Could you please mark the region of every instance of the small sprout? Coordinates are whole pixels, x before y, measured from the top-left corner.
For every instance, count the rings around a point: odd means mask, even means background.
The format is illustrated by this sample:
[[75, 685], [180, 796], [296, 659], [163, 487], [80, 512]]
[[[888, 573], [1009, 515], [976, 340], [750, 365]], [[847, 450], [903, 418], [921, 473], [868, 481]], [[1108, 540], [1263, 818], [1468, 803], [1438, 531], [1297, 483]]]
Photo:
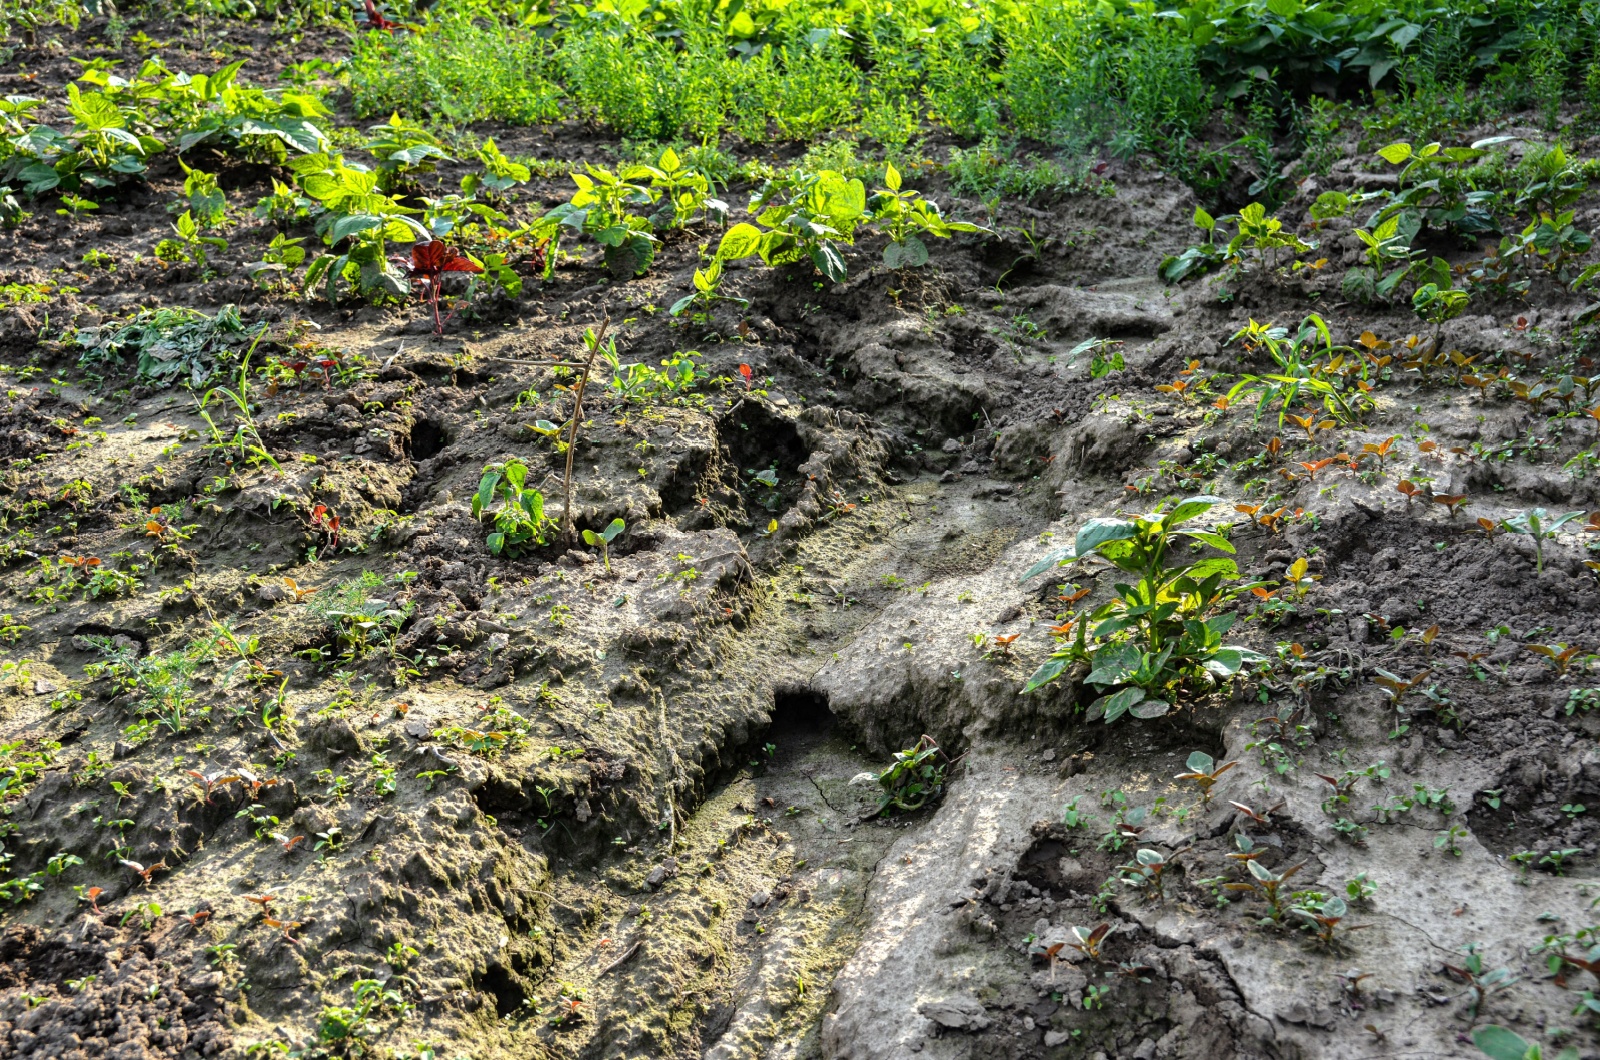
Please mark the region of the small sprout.
[[1433, 844], [1435, 849], [1439, 849], [1458, 857], [1462, 856], [1462, 851], [1459, 845], [1459, 840], [1466, 837], [1468, 833], [1466, 829], [1457, 824], [1453, 824], [1437, 834]]
[[1066, 944], [1081, 953], [1086, 957], [1097, 962], [1103, 960], [1102, 949], [1105, 939], [1115, 930], [1112, 924], [1102, 923], [1092, 929], [1075, 926], [1071, 928], [1072, 939]]
[[1470, 1011], [1475, 1019], [1489, 996], [1510, 987], [1520, 978], [1504, 967], [1490, 971], [1485, 970], [1479, 946], [1475, 943], [1471, 943], [1462, 949], [1467, 956], [1460, 966], [1446, 963], [1443, 967], [1447, 974], [1467, 984], [1474, 994]]
[[140, 877], [144, 885], [148, 887], [152, 882], [153, 875], [160, 871], [165, 871], [167, 867], [164, 862], [158, 862], [147, 867], [139, 862], [118, 858], [119, 863]]
[[1238, 763], [1231, 761], [1217, 766], [1212, 756], [1202, 751], [1195, 751], [1189, 755], [1186, 763], [1188, 771], [1175, 776], [1175, 780], [1193, 780], [1200, 791], [1202, 804], [1208, 804], [1212, 798], [1211, 789], [1224, 773], [1235, 767]]
[[1281, 922], [1283, 917], [1282, 897], [1280, 893], [1282, 885], [1303, 868], [1303, 863], [1288, 867], [1280, 874], [1275, 874], [1257, 860], [1251, 860], [1246, 863], [1251, 879], [1242, 883], [1226, 885], [1231, 890], [1260, 893], [1268, 904], [1269, 917], [1274, 921]]
[[604, 530], [598, 533], [588, 530], [582, 532], [583, 541], [592, 547], [599, 547], [602, 553], [605, 572], [610, 573], [609, 558], [609, 544], [627, 528], [623, 519], [615, 518]]
[[1246, 804], [1230, 801], [1229, 804], [1250, 820], [1263, 827], [1269, 827], [1273, 824], [1271, 815], [1275, 812], [1284, 808], [1285, 802], [1281, 801], [1273, 805], [1258, 811]]
[[1579, 646], [1558, 643], [1549, 645], [1532, 644], [1524, 645], [1525, 649], [1543, 657], [1552, 664], [1560, 675], [1565, 676], [1573, 659], [1583, 651]]
[[1449, 516], [1453, 519], [1466, 504], [1468, 499], [1467, 495], [1434, 494], [1431, 499], [1435, 503], [1443, 505], [1447, 508]]
[[1572, 511], [1557, 515], [1540, 507], [1520, 512], [1502, 521], [1502, 527], [1507, 530], [1527, 535], [1532, 538], [1536, 554], [1536, 571], [1542, 573], [1544, 544], [1547, 539], [1552, 538], [1568, 523], [1586, 516], [1584, 511]]
[[[1335, 934], [1344, 918], [1348, 915], [1348, 907], [1344, 900], [1335, 896], [1309, 908], [1296, 905], [1291, 911], [1311, 921], [1318, 942], [1324, 946], [1332, 946], [1335, 941]], [[1345, 931], [1360, 930], [1367, 925], [1344, 927]]]
[[[1492, 1060], [1542, 1060], [1543, 1054], [1542, 1047], [1536, 1043], [1531, 1043], [1507, 1028], [1491, 1024], [1475, 1029], [1472, 1034], [1473, 1045]], [[1552, 1060], [1578, 1060], [1580, 1053], [1575, 1047], [1568, 1047], [1555, 1056]]]
[[1408, 479], [1403, 479], [1396, 487], [1397, 491], [1406, 497], [1408, 506], [1413, 501], [1425, 495], [1423, 489]]

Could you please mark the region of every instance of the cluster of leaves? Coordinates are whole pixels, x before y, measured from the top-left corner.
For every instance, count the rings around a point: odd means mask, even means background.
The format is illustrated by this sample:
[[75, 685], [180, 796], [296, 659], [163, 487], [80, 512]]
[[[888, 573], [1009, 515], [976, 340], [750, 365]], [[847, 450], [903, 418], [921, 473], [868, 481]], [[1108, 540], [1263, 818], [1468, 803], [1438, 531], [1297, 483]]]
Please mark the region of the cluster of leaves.
[[[1116, 584], [1112, 598], [1096, 608], [1075, 615], [1051, 630], [1060, 646], [1030, 677], [1024, 689], [1029, 692], [1057, 679], [1069, 667], [1079, 662], [1089, 667], [1085, 681], [1102, 693], [1088, 708], [1087, 717], [1112, 722], [1126, 714], [1141, 718], [1159, 717], [1173, 710], [1183, 696], [1210, 689], [1263, 657], [1247, 648], [1224, 644], [1222, 638], [1237, 619], [1236, 613], [1214, 614], [1233, 594], [1226, 584], [1239, 578], [1232, 544], [1218, 531], [1183, 527], [1222, 502], [1220, 498], [1199, 495], [1134, 519], [1104, 518], [1090, 520], [1078, 532], [1071, 547], [1049, 554], [1024, 574], [1024, 581], [1054, 567], [1098, 559], [1137, 579]], [[1189, 559], [1178, 547], [1184, 539], [1228, 555]]]
[[326, 144], [326, 135], [316, 123], [330, 114], [315, 97], [294, 90], [269, 91], [236, 83], [243, 59], [208, 75], [175, 74], [155, 59], [148, 59], [131, 79], [112, 74], [110, 61], [88, 62], [77, 84], [68, 84], [65, 108], [73, 123], [65, 130], [29, 120], [45, 100], [11, 95], [0, 106], [0, 181], [17, 185], [31, 197], [58, 190], [65, 193], [105, 190], [145, 172], [152, 157], [170, 147], [182, 153], [203, 144], [265, 161], [282, 162], [292, 153], [316, 151]]
[[244, 324], [236, 307], [229, 305], [210, 317], [194, 309], [177, 307], [140, 311], [127, 320], [78, 329], [73, 340], [80, 350], [79, 367], [92, 372], [120, 366], [131, 356], [136, 358], [136, 373], [139, 379], [161, 386], [182, 382], [198, 388], [248, 350], [263, 335], [265, 324], [253, 329]]

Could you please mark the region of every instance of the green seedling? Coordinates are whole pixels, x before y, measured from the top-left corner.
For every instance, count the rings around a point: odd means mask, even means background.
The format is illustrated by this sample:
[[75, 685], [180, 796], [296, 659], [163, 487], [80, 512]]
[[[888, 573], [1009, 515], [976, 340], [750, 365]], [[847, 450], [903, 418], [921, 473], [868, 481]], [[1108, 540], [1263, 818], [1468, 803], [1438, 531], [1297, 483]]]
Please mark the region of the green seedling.
[[1573, 511], [1556, 515], [1540, 507], [1517, 513], [1501, 521], [1501, 525], [1505, 530], [1527, 535], [1532, 539], [1536, 554], [1536, 571], [1542, 573], [1545, 541], [1554, 537], [1567, 523], [1585, 518], [1585, 511]]
[[1135, 860], [1117, 869], [1120, 880], [1126, 885], [1142, 890], [1148, 899], [1163, 901], [1166, 871], [1172, 863], [1163, 855], [1154, 849], [1142, 848], [1136, 851]]
[[1195, 751], [1189, 755], [1186, 764], [1189, 771], [1175, 775], [1174, 780], [1192, 780], [1200, 790], [1202, 806], [1211, 802], [1213, 787], [1223, 774], [1236, 766], [1237, 762], [1230, 761], [1218, 767], [1211, 755], [1201, 751]]
[[491, 553], [516, 556], [529, 547], [546, 544], [556, 527], [555, 521], [546, 516], [543, 493], [526, 485], [527, 465], [514, 459], [501, 464], [492, 464], [486, 467], [471, 505], [473, 517], [481, 520], [487, 516], [493, 519], [486, 543]]
[[1257, 860], [1248, 860], [1246, 866], [1251, 878], [1245, 882], [1228, 884], [1227, 889], [1237, 891], [1259, 893], [1267, 903], [1269, 918], [1275, 922], [1282, 922], [1284, 911], [1280, 892], [1283, 884], [1301, 870], [1303, 863], [1288, 867], [1281, 874], [1275, 874]]
[[[1310, 907], [1298, 906], [1292, 908], [1292, 912], [1308, 920], [1318, 942], [1325, 947], [1331, 947], [1335, 942], [1335, 934], [1340, 928], [1341, 922], [1348, 916], [1348, 907], [1345, 901], [1338, 897], [1332, 897]], [[1344, 926], [1343, 931], [1362, 930], [1370, 925]]]
[[1506, 989], [1520, 979], [1507, 967], [1486, 971], [1479, 946], [1475, 943], [1471, 943], [1462, 949], [1467, 958], [1459, 965], [1445, 964], [1444, 968], [1447, 974], [1464, 983], [1470, 988], [1473, 998], [1470, 1008], [1471, 1013], [1475, 1019], [1488, 997]]
[[1105, 940], [1116, 930], [1110, 923], [1102, 923], [1091, 929], [1074, 925], [1070, 931], [1072, 937], [1066, 944], [1088, 958], [1100, 963], [1104, 958], [1102, 951]]
[[907, 812], [919, 809], [930, 799], [938, 797], [942, 792], [946, 771], [950, 764], [937, 744], [930, 736], [923, 735], [914, 747], [894, 753], [893, 763], [878, 775], [877, 780], [883, 791], [873, 815], [881, 814], [891, 809]]
[[605, 572], [610, 573], [609, 558], [609, 544], [627, 528], [623, 519], [615, 518], [604, 530], [598, 533], [587, 529], [582, 532], [583, 541], [592, 547], [599, 547], [602, 551]]

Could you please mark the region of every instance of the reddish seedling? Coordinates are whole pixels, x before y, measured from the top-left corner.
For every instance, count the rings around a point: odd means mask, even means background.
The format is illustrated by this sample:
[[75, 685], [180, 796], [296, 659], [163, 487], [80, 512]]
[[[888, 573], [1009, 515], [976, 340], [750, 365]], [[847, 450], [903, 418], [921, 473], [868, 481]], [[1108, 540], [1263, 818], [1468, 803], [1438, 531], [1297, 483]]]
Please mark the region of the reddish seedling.
[[153, 864], [148, 867], [138, 862], [126, 859], [118, 859], [119, 863], [140, 877], [146, 887], [151, 885], [154, 874], [167, 869], [164, 861]]
[[1311, 462], [1297, 462], [1300, 467], [1305, 469], [1308, 480], [1314, 481], [1316, 473], [1336, 462], [1336, 458], [1331, 457]]
[[1102, 950], [1104, 942], [1114, 932], [1114, 927], [1108, 923], [1102, 923], [1091, 929], [1075, 926], [1070, 929], [1072, 937], [1067, 944], [1087, 957], [1098, 962], [1103, 960]]
[[340, 541], [341, 523], [340, 517], [325, 505], [319, 504], [313, 508], [311, 516], [311, 529], [324, 535], [324, 544], [319, 559], [338, 551]]
[[1287, 417], [1294, 422], [1306, 432], [1307, 441], [1313, 441], [1318, 432], [1334, 428], [1337, 424], [1331, 419], [1319, 419], [1317, 413], [1313, 412], [1310, 416], [1300, 416], [1291, 414]]
[[298, 940], [292, 937], [292, 932], [305, 925], [306, 921], [287, 921], [278, 919], [268, 915], [263, 915], [263, 923], [269, 927], [280, 929], [284, 940], [292, 945], [298, 945]]
[[1218, 765], [1210, 755], [1202, 751], [1195, 751], [1190, 754], [1186, 761], [1187, 771], [1176, 775], [1174, 779], [1193, 781], [1200, 790], [1202, 804], [1208, 804], [1212, 797], [1211, 790], [1223, 774], [1235, 767], [1238, 762], [1232, 761]]
[[408, 28], [402, 24], [389, 20], [380, 13], [373, 0], [363, 0], [366, 15], [369, 25], [373, 28], [380, 30], [393, 32]]
[[261, 906], [264, 915], [270, 915], [270, 909], [271, 903], [277, 900], [278, 896], [272, 894], [263, 893], [259, 894], [247, 894], [242, 897], [248, 902]]
[[1468, 499], [1467, 495], [1434, 494], [1431, 499], [1434, 503], [1443, 505], [1447, 508], [1449, 516], [1453, 519], [1464, 507]]
[[1426, 668], [1408, 680], [1383, 669], [1378, 668], [1373, 681], [1380, 686], [1392, 703], [1398, 703], [1406, 693], [1416, 689], [1432, 671]]
[[[441, 317], [439, 305], [442, 277], [447, 273], [481, 274], [483, 267], [451, 246], [437, 240], [413, 244], [411, 261], [398, 263], [410, 279], [423, 285], [423, 293], [431, 308], [435, 324], [435, 336], [442, 336], [446, 317]], [[370, 9], [371, 0], [367, 0]]]
[[1264, 449], [1267, 456], [1275, 462], [1279, 457], [1282, 447], [1282, 441], [1281, 437], [1275, 436], [1265, 444]]
[[1002, 635], [996, 635], [991, 638], [994, 649], [1003, 657], [1009, 657], [1014, 643], [1019, 638], [1021, 634]]
[[213, 913], [209, 910], [198, 910], [187, 914], [178, 914], [180, 918], [184, 920], [197, 930]]
[[[1348, 914], [1348, 908], [1344, 900], [1338, 897], [1331, 897], [1321, 903], [1314, 910], [1300, 907], [1293, 908], [1293, 912], [1309, 920], [1315, 925], [1314, 930], [1318, 942], [1324, 946], [1331, 946], [1335, 941], [1335, 932]], [[1344, 931], [1361, 930], [1371, 925], [1345, 926]]]
[[313, 588], [303, 588], [292, 578], [286, 576], [283, 580], [286, 590], [293, 596], [293, 601], [297, 603], [316, 593], [319, 589]]
[[1363, 443], [1362, 450], [1362, 456], [1373, 456], [1378, 460], [1380, 474], [1385, 470], [1384, 463], [1392, 448], [1400, 436], [1396, 435], [1378, 444], [1368, 443]]
[[1237, 852], [1229, 852], [1225, 856], [1230, 859], [1242, 862], [1252, 861], [1264, 854], [1267, 848], [1258, 846], [1247, 832], [1240, 831], [1234, 835]]
[[753, 370], [749, 364], [742, 363], [738, 366], [738, 370], [743, 381], [745, 390], [748, 392], [752, 388], [753, 378]]
[[1555, 667], [1559, 675], [1565, 676], [1571, 663], [1584, 650], [1578, 646], [1570, 646], [1560, 643], [1548, 645], [1542, 645], [1536, 644], [1524, 645], [1525, 649], [1546, 659]]
[[1058, 595], [1058, 599], [1069, 606], [1089, 595], [1093, 588], [1085, 588], [1077, 589], [1070, 594], [1062, 593]]
[[1493, 538], [1499, 534], [1504, 533], [1504, 529], [1496, 521], [1486, 518], [1480, 517], [1476, 519], [1477, 527], [1485, 538]]
[[1261, 894], [1268, 904], [1271, 919], [1281, 922], [1283, 915], [1280, 892], [1283, 884], [1299, 872], [1304, 864], [1297, 864], [1286, 869], [1280, 874], [1275, 874], [1257, 860], [1251, 860], [1245, 863], [1252, 879], [1246, 882], [1226, 885], [1227, 889], [1236, 891], [1255, 892]]
[[1230, 801], [1229, 805], [1233, 807], [1248, 819], [1263, 827], [1270, 827], [1272, 823], [1272, 814], [1284, 808], [1286, 804], [1282, 801], [1258, 811], [1246, 804]]
[[1408, 479], [1400, 482], [1396, 487], [1397, 491], [1406, 497], [1408, 505], [1414, 500], [1426, 496], [1424, 490]]
[[208, 774], [193, 770], [185, 770], [185, 773], [195, 778], [202, 791], [204, 802], [210, 804], [215, 790], [228, 784], [238, 782], [243, 779], [236, 773], [226, 773], [219, 771]]
[[88, 902], [92, 912], [96, 915], [100, 915], [102, 911], [98, 908], [98, 899], [105, 893], [103, 888], [96, 886], [91, 886], [84, 891], [80, 899]]

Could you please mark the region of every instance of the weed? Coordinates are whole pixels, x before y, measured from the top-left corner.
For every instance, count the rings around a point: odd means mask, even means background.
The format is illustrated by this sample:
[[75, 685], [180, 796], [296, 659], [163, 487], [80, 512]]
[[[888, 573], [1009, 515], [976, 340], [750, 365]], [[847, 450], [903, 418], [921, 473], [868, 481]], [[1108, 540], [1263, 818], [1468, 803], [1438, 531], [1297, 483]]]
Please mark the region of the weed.
[[1178, 780], [1192, 780], [1200, 790], [1202, 804], [1208, 804], [1212, 796], [1211, 789], [1222, 775], [1236, 766], [1238, 762], [1228, 762], [1218, 766], [1210, 755], [1201, 751], [1195, 751], [1189, 755], [1186, 764], [1189, 770], [1174, 777]]
[[942, 793], [946, 771], [950, 764], [937, 744], [930, 736], [923, 735], [913, 747], [895, 753], [893, 763], [878, 775], [877, 782], [883, 790], [875, 814], [881, 814], [890, 809], [909, 812], [919, 809], [931, 798], [936, 798]]

